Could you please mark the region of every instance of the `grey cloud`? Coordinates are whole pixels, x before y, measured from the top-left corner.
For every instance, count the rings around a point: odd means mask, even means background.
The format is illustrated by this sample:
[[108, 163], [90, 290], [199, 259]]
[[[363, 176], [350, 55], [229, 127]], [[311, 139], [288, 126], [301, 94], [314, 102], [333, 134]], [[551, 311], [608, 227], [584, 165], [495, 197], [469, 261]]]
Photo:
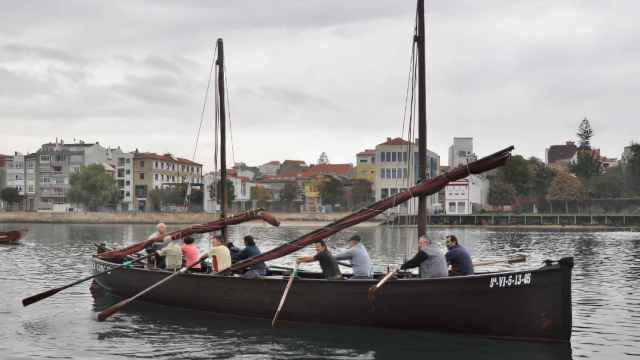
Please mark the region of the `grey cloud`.
[[68, 63], [84, 65], [88, 61], [80, 56], [70, 54], [61, 50], [44, 46], [38, 46], [18, 44], [7, 44], [2, 47], [2, 51], [7, 55], [13, 56], [22, 59], [39, 59], [53, 60]]
[[313, 109], [322, 109], [336, 111], [340, 111], [341, 110], [339, 106], [330, 100], [324, 97], [304, 92], [304, 91], [281, 87], [266, 85], [262, 85], [255, 89], [245, 88], [238, 90], [238, 96], [251, 96], [260, 98], [264, 100], [270, 101], [286, 107], [304, 108]]
[[51, 91], [51, 84], [28, 75], [22, 74], [7, 70], [7, 69], [0, 66], [0, 99], [7, 98], [17, 101], [45, 94]]

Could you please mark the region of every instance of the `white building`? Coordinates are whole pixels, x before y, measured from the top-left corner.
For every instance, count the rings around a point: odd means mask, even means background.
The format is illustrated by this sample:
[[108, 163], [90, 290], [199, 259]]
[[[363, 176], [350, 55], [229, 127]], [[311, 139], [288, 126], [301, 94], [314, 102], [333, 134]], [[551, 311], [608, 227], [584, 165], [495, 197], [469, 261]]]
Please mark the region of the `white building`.
[[444, 202], [445, 206], [444, 212], [448, 215], [468, 215], [483, 208], [487, 203], [489, 191], [489, 180], [483, 175], [471, 175], [469, 177], [449, 183], [445, 188], [444, 194], [445, 198]]
[[[392, 196], [409, 188], [417, 183], [416, 175], [418, 167], [418, 148], [416, 143], [411, 143], [401, 138], [387, 138], [387, 141], [376, 146], [375, 151], [375, 175], [374, 188], [376, 201]], [[427, 178], [436, 177], [439, 171], [440, 159], [439, 155], [432, 151], [427, 150]], [[412, 215], [417, 213], [417, 197], [388, 211], [403, 214], [410, 214]], [[427, 208], [428, 212], [432, 212], [435, 204], [438, 204], [438, 195], [435, 194], [428, 197]]]
[[259, 166], [260, 173], [264, 176], [276, 176], [281, 165], [282, 164], [278, 161], [271, 161], [269, 162]]
[[120, 211], [132, 211], [136, 208], [132, 205], [134, 190], [133, 179], [134, 153], [128, 153], [122, 152], [120, 148], [111, 148], [107, 150], [107, 163], [108, 163], [115, 168], [115, 177], [120, 194]]
[[6, 160], [6, 186], [16, 188], [22, 197], [25, 193], [26, 189], [25, 174], [25, 164], [24, 155], [16, 151], [14, 154], [7, 157]]
[[[257, 185], [246, 177], [238, 176], [228, 176], [227, 180], [233, 184], [234, 192], [234, 197], [233, 204], [229, 202], [230, 205], [235, 205], [239, 211], [249, 210], [252, 206], [251, 195], [251, 189]], [[220, 211], [220, 205], [218, 201], [216, 192], [217, 184], [219, 181], [219, 174], [211, 172], [204, 175], [204, 211], [211, 213]]]
[[449, 151], [448, 166], [452, 169], [462, 164], [467, 164], [467, 163], [476, 159], [476, 157], [473, 152], [473, 137], [453, 137], [453, 144], [449, 147]]

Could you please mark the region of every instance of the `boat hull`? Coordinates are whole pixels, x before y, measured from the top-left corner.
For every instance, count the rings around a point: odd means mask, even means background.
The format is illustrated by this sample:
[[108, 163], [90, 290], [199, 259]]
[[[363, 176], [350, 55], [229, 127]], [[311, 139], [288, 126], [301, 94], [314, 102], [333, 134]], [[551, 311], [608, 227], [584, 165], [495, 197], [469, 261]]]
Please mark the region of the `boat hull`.
[[11, 230], [13, 231], [4, 232], [0, 232], [0, 244], [17, 244], [22, 237], [23, 237], [26, 232], [26, 230]]
[[[377, 282], [373, 280], [348, 280], [296, 279], [289, 293], [288, 298], [279, 319], [286, 321], [328, 323], [333, 324], [461, 333], [493, 337], [548, 341], [569, 341], [571, 333], [571, 278], [572, 258], [566, 258], [570, 260], [528, 271], [493, 273], [436, 279], [405, 279], [388, 282], [371, 304], [368, 300], [368, 289]], [[140, 299], [161, 304], [234, 315], [271, 319], [281, 298], [287, 279], [282, 277], [271, 277], [248, 279], [200, 274], [185, 274], [158, 287]], [[170, 273], [163, 271], [135, 268], [115, 270], [107, 275], [96, 278], [97, 283], [111, 293], [126, 297], [131, 296], [161, 280]], [[94, 271], [99, 272], [118, 265], [94, 258]]]

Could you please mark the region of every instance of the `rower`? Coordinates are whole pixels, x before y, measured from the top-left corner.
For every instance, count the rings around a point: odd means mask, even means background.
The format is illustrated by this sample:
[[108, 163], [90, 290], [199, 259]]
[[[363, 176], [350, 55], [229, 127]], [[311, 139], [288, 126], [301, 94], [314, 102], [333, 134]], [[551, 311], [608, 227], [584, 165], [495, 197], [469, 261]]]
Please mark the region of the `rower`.
[[[256, 246], [254, 238], [250, 235], [246, 235], [244, 239], [245, 248], [240, 251], [236, 254], [231, 256], [234, 262], [239, 261], [260, 255], [261, 253], [260, 249]], [[243, 278], [254, 278], [260, 276], [265, 276], [267, 273], [267, 268], [264, 262], [258, 262], [249, 269], [243, 273]]]
[[472, 275], [474, 272], [473, 264], [470, 256], [466, 248], [459, 244], [457, 237], [453, 235], [446, 236], [446, 245], [448, 249], [447, 253], [445, 254], [446, 260], [449, 266], [449, 272], [451, 276]]
[[[162, 240], [162, 243], [155, 243], [150, 245], [145, 248], [146, 253], [150, 254], [163, 248], [171, 241], [171, 237], [167, 233], [167, 227], [165, 223], [158, 223], [156, 226], [156, 231], [151, 234], [148, 238], [148, 240], [154, 239], [158, 239]], [[164, 263], [162, 258], [158, 255], [154, 255], [148, 259], [147, 263], [148, 267], [153, 268], [155, 267], [164, 268]]]
[[223, 242], [220, 236], [214, 235], [211, 240], [212, 245], [212, 249], [207, 253], [211, 258], [213, 270], [214, 273], [217, 273], [227, 269], [231, 266], [231, 257], [230, 252], [227, 246]]
[[[184, 244], [181, 248], [183, 258], [186, 265], [189, 265], [194, 262], [198, 260], [199, 254], [198, 248], [194, 244], [194, 238], [190, 236], [184, 237]], [[189, 271], [194, 272], [203, 272], [202, 264], [198, 263], [192, 267]]]
[[182, 260], [183, 256], [181, 247], [177, 243], [176, 241], [170, 241], [166, 247], [156, 253], [159, 255], [157, 256], [164, 257], [165, 269], [172, 271], [176, 271], [182, 268]]
[[350, 238], [350, 249], [335, 256], [335, 260], [349, 260], [353, 269], [353, 275], [350, 279], [370, 279], [373, 275], [373, 267], [367, 250], [361, 242], [361, 239], [359, 235], [355, 235]]
[[321, 240], [315, 243], [316, 256], [313, 256], [300, 257], [297, 259], [297, 263], [308, 263], [318, 261], [321, 267], [323, 274], [326, 279], [332, 280], [343, 279], [336, 260], [328, 249], [326, 243], [322, 240]]
[[411, 259], [404, 263], [401, 267], [402, 270], [419, 267], [420, 278], [435, 278], [448, 276], [447, 268], [445, 258], [440, 250], [436, 245], [431, 243], [425, 236], [420, 236], [418, 243], [419, 245], [419, 249], [416, 255]]

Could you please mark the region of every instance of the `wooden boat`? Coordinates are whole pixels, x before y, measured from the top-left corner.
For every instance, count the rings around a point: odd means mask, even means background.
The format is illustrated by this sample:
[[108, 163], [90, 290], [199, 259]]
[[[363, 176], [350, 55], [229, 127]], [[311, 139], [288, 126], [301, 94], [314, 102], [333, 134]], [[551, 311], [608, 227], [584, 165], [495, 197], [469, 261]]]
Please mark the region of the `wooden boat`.
[[[530, 270], [475, 274], [469, 276], [422, 279], [406, 274], [389, 282], [378, 281], [382, 274], [371, 280], [325, 280], [317, 273], [299, 273], [300, 277], [292, 287], [280, 316], [281, 320], [289, 321], [451, 332], [512, 339], [549, 341], [569, 341], [571, 334], [572, 321], [571, 298], [571, 277], [574, 258], [568, 257], [555, 261], [547, 261], [544, 266]], [[285, 256], [377, 215], [414, 197], [418, 197], [418, 235], [424, 235], [426, 230], [426, 197], [436, 193], [450, 182], [503, 166], [510, 158], [510, 147], [432, 178], [426, 176], [426, 132], [424, 50], [424, 0], [418, 0], [415, 41], [418, 49], [420, 78], [417, 82], [420, 88], [419, 107], [419, 183], [407, 189], [262, 254], [236, 263], [222, 273], [214, 275], [181, 273], [175, 274], [167, 271], [119, 267], [119, 261], [94, 257], [94, 273], [107, 272], [95, 279], [96, 283], [111, 293], [129, 298], [100, 313], [103, 320], [136, 298], [156, 303], [225, 314], [271, 319], [280, 302], [289, 274], [275, 271], [268, 276], [251, 279], [236, 276], [258, 262], [266, 262]], [[218, 40], [219, 57], [216, 63], [222, 69], [222, 40]], [[378, 294], [370, 300], [370, 288], [377, 283]], [[225, 94], [222, 86], [219, 94]]]
[[27, 229], [23, 229], [21, 230], [14, 230], [6, 232], [0, 232], [0, 244], [17, 244], [22, 237], [27, 233]]
[[[571, 334], [571, 276], [574, 258], [564, 258], [556, 262], [549, 262], [540, 268], [523, 271], [478, 274], [470, 276], [433, 279], [403, 278], [388, 283], [371, 305], [368, 300], [368, 290], [378, 280], [324, 280], [319, 273], [301, 272], [289, 294], [286, 306], [280, 316], [283, 321], [323, 323], [459, 333], [513, 339], [549, 341], [568, 341]], [[204, 274], [183, 274], [146, 294], [142, 300], [160, 304], [240, 316], [271, 319], [279, 302], [288, 279], [287, 272], [274, 272], [270, 276], [254, 279], [246, 279], [235, 276], [220, 276]], [[98, 285], [117, 296], [129, 297], [156, 283], [172, 273], [167, 271], [132, 268], [116, 270], [95, 279]], [[120, 264], [94, 258], [94, 273], [107, 270]]]

